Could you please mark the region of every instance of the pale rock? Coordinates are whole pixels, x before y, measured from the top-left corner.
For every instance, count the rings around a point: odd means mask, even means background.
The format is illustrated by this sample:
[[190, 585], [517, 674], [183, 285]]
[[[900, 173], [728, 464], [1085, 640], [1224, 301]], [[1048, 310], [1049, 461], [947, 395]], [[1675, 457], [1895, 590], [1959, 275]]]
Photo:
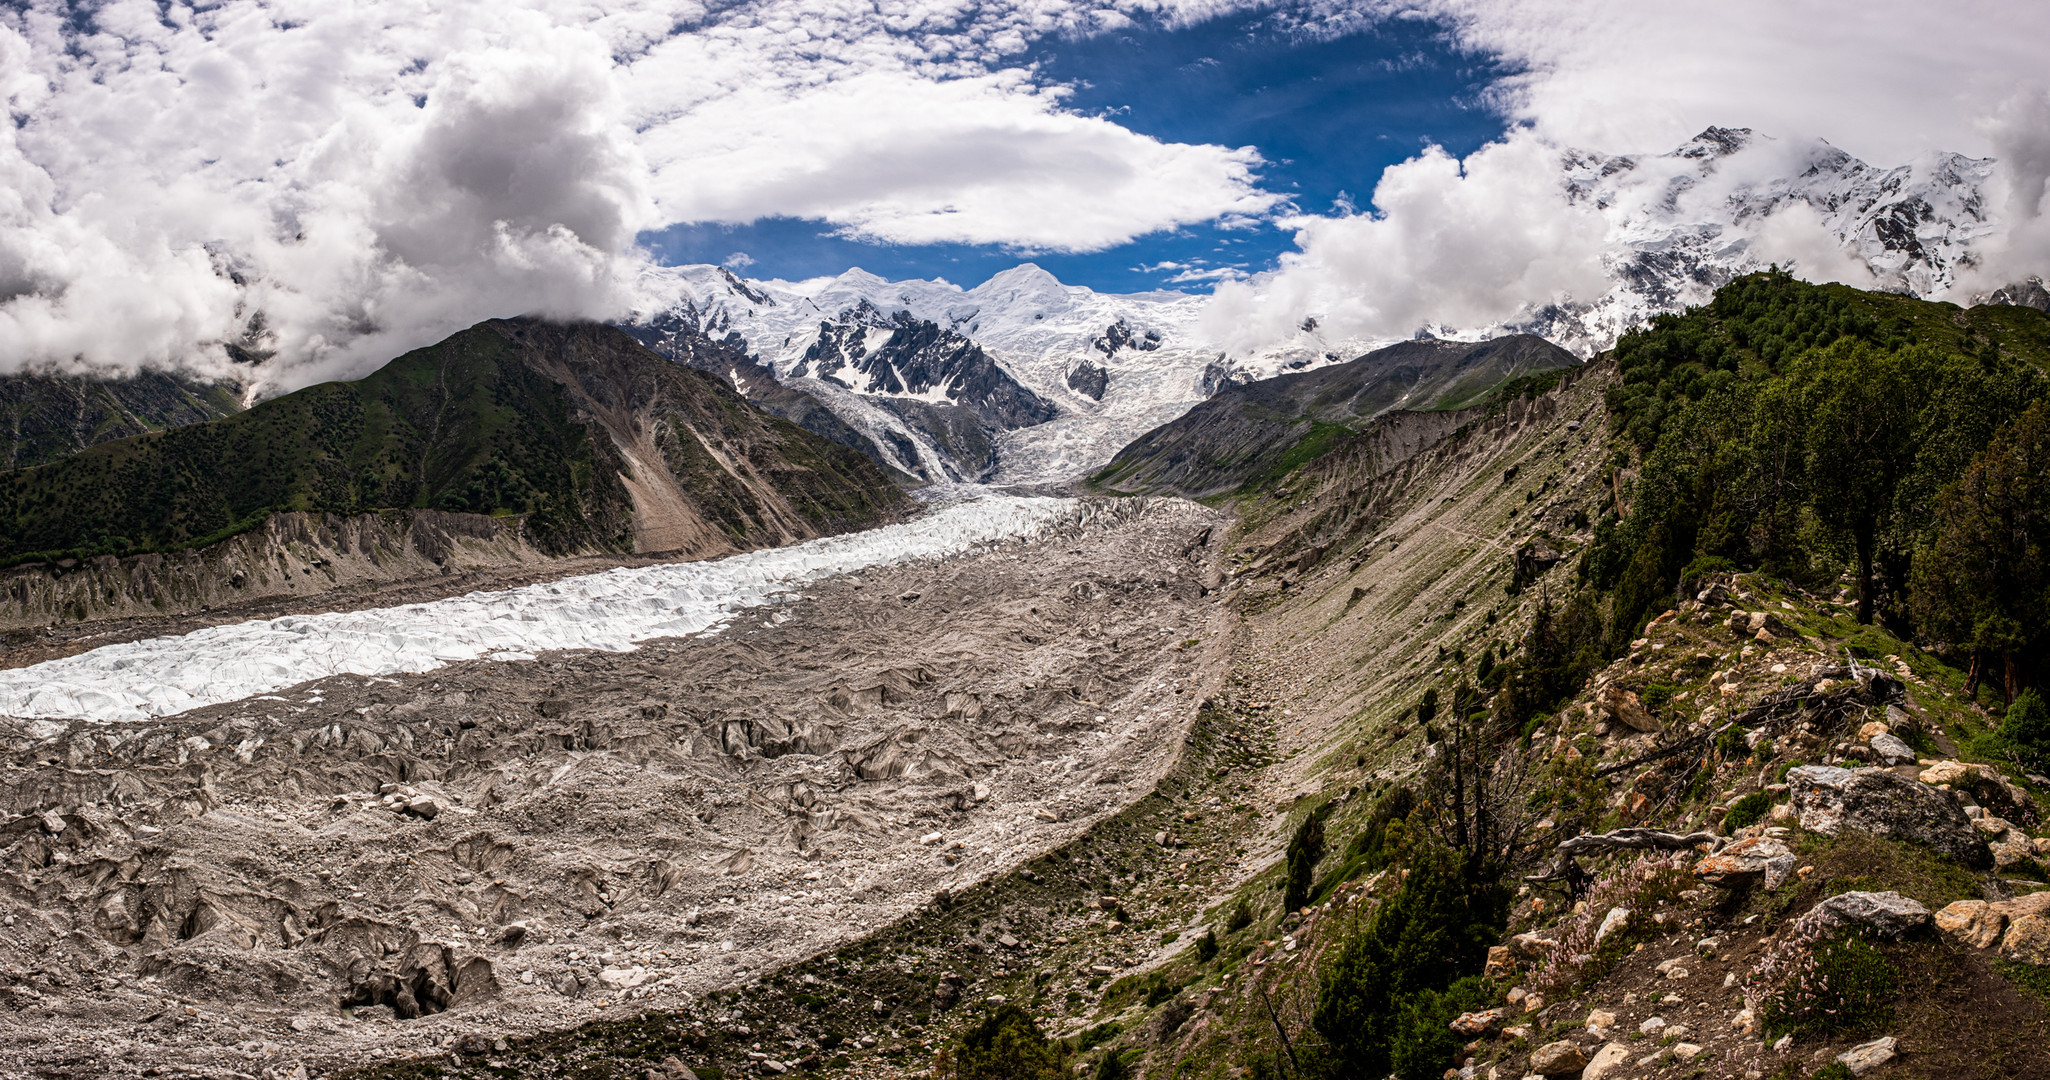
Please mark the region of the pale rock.
[[1590, 1012], [1587, 1018], [1585, 1026], [1591, 1030], [1599, 1029], [1606, 1030], [1614, 1027], [1618, 1021], [1615, 1012], [1597, 1009]]
[[2026, 861], [2032, 861], [2036, 854], [2034, 842], [2018, 830], [2011, 830], [1990, 843], [1989, 847], [1993, 854], [1996, 869], [2005, 869]]
[[1670, 1049], [1674, 1056], [1683, 1062], [1689, 1062], [1704, 1052], [1704, 1047], [1697, 1044], [1684, 1042], [1674, 1044]]
[[1470, 1038], [1481, 1036], [1498, 1028], [1506, 1013], [1505, 1009], [1497, 1008], [1462, 1014], [1450, 1022], [1449, 1027], [1454, 1033]]
[[1990, 948], [1999, 942], [2007, 922], [2006, 916], [1991, 907], [1985, 900], [1961, 900], [1947, 906], [1935, 914], [1934, 919], [1939, 931], [1971, 947], [1982, 949]]
[[1605, 714], [1638, 731], [1653, 732], [1662, 730], [1663, 724], [1646, 709], [1637, 695], [1612, 684], [1601, 689], [1597, 696], [1596, 704]]
[[1530, 1067], [1534, 1073], [1546, 1077], [1582, 1074], [1582, 1080], [1586, 1080], [1583, 1071], [1589, 1064], [1588, 1056], [1577, 1043], [1561, 1040], [1540, 1047], [1531, 1054]]
[[1836, 1061], [1844, 1065], [1854, 1075], [1861, 1075], [1885, 1064], [1896, 1056], [1897, 1039], [1891, 1037], [1884, 1037], [1857, 1046], [1836, 1056]]
[[1639, 1031], [1648, 1036], [1656, 1036], [1666, 1028], [1667, 1022], [1662, 1016], [1652, 1016], [1641, 1022], [1639, 1026]]
[[1863, 924], [1888, 937], [1896, 938], [1929, 922], [1931, 913], [1920, 903], [1889, 890], [1882, 892], [1851, 891], [1830, 897], [1816, 905], [1815, 912], [1823, 912], [1841, 922]]
[[1629, 918], [1631, 913], [1628, 908], [1614, 907], [1606, 914], [1597, 929], [1594, 940], [1595, 945], [1599, 946], [1608, 935], [1625, 924]]
[[1888, 765], [1912, 764], [1916, 758], [1912, 748], [1899, 738], [1889, 733], [1881, 733], [1870, 738], [1868, 745]]
[[1890, 734], [1890, 729], [1887, 724], [1876, 720], [1867, 722], [1861, 726], [1857, 734], [1859, 740], [1869, 740], [1875, 736], [1883, 734]]
[[2050, 965], [2050, 917], [2042, 914], [2027, 914], [2012, 919], [2001, 941], [2000, 951], [2002, 956], [2010, 960], [2033, 965]]
[[1732, 888], [1763, 877], [1766, 889], [1776, 889], [1794, 869], [1797, 859], [1782, 841], [1768, 836], [1755, 836], [1735, 841], [1714, 854], [1701, 858], [1693, 872], [1711, 884]]
[[1580, 1075], [1580, 1080], [1602, 1080], [1606, 1078], [1620, 1076], [1621, 1072], [1630, 1062], [1630, 1046], [1621, 1042], [1609, 1042], [1600, 1048], [1587, 1063]]

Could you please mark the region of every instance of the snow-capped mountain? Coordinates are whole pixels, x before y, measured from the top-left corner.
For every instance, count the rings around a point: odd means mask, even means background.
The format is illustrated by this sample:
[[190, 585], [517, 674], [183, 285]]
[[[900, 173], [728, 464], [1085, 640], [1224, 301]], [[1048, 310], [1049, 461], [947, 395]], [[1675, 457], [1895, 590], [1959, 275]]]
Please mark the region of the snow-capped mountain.
[[[654, 300], [630, 329], [669, 326], [670, 340], [638, 331], [656, 350], [689, 360], [681, 329], [718, 339], [737, 334], [783, 385], [811, 393], [871, 441], [887, 463], [924, 480], [1029, 483], [1067, 479], [1104, 463], [1128, 440], [1177, 416], [1215, 389], [1203, 377], [1221, 355], [1196, 336], [1195, 325], [1205, 297], [1180, 293], [1104, 294], [1062, 282], [1028, 262], [969, 289], [939, 281], [889, 281], [856, 268], [834, 278], [800, 283], [752, 281], [712, 266], [661, 268], [645, 284]], [[744, 390], [745, 373], [727, 361], [725, 374]]]
[[1722, 283], [1777, 262], [1812, 279], [1840, 279], [1861, 286], [1940, 299], [1956, 285], [1960, 271], [1973, 265], [1972, 243], [1999, 230], [1986, 191], [1996, 162], [1942, 152], [1896, 168], [1876, 168], [1821, 140], [1791, 145], [1744, 129], [1711, 127], [1674, 151], [1658, 156], [1610, 156], [1581, 151], [1565, 153], [1562, 164], [1568, 200], [1593, 206], [1607, 216], [1612, 249], [1605, 262], [1613, 288], [1593, 302], [1535, 310], [1506, 326], [1541, 334], [1583, 355], [1592, 355], [1650, 316], [1705, 301]]
[[[659, 351], [726, 376], [755, 401], [797, 389], [832, 412], [800, 421], [827, 437], [857, 440], [887, 464], [924, 481], [1051, 482], [1087, 474], [1141, 434], [1175, 418], [1222, 387], [1356, 357], [1391, 342], [1332, 337], [1307, 317], [1288, 340], [1229, 356], [1197, 328], [1207, 297], [1176, 292], [1106, 294], [1067, 284], [1028, 262], [968, 289], [942, 281], [889, 281], [861, 270], [807, 282], [755, 281], [713, 266], [659, 267], [644, 280], [644, 306], [627, 328]], [[1776, 262], [1804, 275], [1940, 298], [1974, 262], [1973, 243], [2000, 228], [1987, 203], [1994, 161], [1940, 153], [1894, 169], [1871, 166], [1824, 142], [1785, 143], [1743, 129], [1711, 128], [1669, 154], [1624, 157], [1572, 150], [1560, 156], [1560, 198], [1598, 211], [1608, 222], [1607, 293], [1568, 305], [1534, 306], [1496, 326], [1419, 326], [1417, 334], [1472, 341], [1518, 331], [1538, 334], [1584, 357], [1595, 354], [1633, 324], [1705, 299], [1728, 280]], [[2028, 302], [2038, 289], [2003, 290], [1995, 301]]]

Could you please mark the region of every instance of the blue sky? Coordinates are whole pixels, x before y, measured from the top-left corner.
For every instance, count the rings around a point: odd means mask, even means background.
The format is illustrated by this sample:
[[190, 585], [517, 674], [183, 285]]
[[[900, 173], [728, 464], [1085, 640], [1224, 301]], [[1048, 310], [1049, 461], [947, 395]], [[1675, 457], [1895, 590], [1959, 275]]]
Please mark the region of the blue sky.
[[[1487, 105], [1485, 92], [1506, 70], [1499, 61], [1459, 51], [1431, 23], [1389, 21], [1336, 38], [1315, 38], [1292, 32], [1267, 14], [1240, 14], [1184, 28], [1147, 27], [1079, 39], [1044, 41], [1023, 59], [1047, 82], [1071, 86], [1068, 108], [1168, 142], [1255, 146], [1267, 163], [1259, 169], [1263, 189], [1286, 196], [1296, 210], [1328, 215], [1349, 202], [1365, 207], [1382, 170], [1435, 143], [1460, 158], [1504, 132], [1505, 119]], [[825, 221], [775, 216], [742, 226], [682, 225], [642, 234], [641, 240], [664, 264], [723, 262], [741, 252], [748, 276], [794, 280], [838, 273], [854, 265], [892, 279], [939, 277], [970, 287], [1028, 257], [1068, 283], [1119, 293], [1164, 287], [1206, 292], [1214, 280], [1193, 275], [1229, 268], [1248, 273], [1272, 267], [1277, 256], [1293, 247], [1290, 232], [1267, 220], [1250, 227], [1224, 228], [1212, 223], [1156, 232], [1104, 251], [1072, 253], [969, 244], [891, 245], [843, 238]]]

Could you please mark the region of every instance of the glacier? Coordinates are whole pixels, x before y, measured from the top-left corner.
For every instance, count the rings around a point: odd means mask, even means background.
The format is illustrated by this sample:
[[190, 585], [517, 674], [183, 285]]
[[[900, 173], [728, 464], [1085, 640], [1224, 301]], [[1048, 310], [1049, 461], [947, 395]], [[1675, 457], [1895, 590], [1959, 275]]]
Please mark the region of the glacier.
[[332, 675], [374, 676], [431, 671], [449, 664], [482, 659], [526, 660], [545, 650], [588, 649], [623, 652], [651, 639], [714, 632], [740, 612], [784, 599], [811, 582], [862, 569], [957, 555], [999, 542], [1031, 538], [1092, 520], [1095, 501], [1002, 494], [975, 488], [947, 488], [944, 502], [908, 522], [715, 560], [618, 569], [517, 588], [394, 607], [255, 620], [97, 648], [81, 654], [0, 672], [0, 716], [45, 721], [135, 722], [250, 698]]

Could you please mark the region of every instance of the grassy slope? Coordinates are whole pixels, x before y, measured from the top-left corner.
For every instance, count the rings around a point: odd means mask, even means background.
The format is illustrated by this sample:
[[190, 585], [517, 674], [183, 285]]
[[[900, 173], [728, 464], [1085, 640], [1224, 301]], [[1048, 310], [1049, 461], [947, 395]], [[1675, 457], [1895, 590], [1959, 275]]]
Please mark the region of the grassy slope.
[[1477, 347], [1413, 342], [1382, 349], [1345, 364], [1284, 375], [1223, 391], [1182, 417], [1142, 435], [1087, 481], [1093, 489], [1118, 494], [1175, 494], [1215, 503], [1249, 495], [1277, 484], [1303, 464], [1323, 456], [1349, 436], [1371, 431], [1387, 418], [1411, 410], [1450, 412], [1490, 404], [1504, 388], [1552, 384], [1575, 358], [1534, 338], [1514, 337]]

